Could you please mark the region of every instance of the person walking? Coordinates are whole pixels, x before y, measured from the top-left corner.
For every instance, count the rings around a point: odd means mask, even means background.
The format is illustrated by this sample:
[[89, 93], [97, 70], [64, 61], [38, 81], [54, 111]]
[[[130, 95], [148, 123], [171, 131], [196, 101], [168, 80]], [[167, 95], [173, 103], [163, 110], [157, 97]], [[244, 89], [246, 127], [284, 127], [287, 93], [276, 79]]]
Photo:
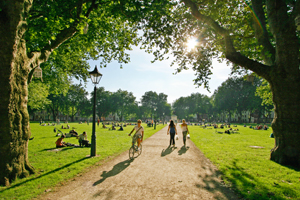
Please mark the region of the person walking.
[[173, 147], [175, 147], [175, 133], [177, 136], [177, 132], [176, 125], [175, 125], [173, 120], [170, 120], [170, 122], [167, 132], [167, 136], [170, 132], [170, 143], [169, 148], [173, 143]]
[[184, 148], [185, 146], [186, 148], [186, 140], [187, 134], [189, 134], [188, 126], [187, 125], [185, 119], [183, 119], [182, 122], [181, 126], [183, 137]]

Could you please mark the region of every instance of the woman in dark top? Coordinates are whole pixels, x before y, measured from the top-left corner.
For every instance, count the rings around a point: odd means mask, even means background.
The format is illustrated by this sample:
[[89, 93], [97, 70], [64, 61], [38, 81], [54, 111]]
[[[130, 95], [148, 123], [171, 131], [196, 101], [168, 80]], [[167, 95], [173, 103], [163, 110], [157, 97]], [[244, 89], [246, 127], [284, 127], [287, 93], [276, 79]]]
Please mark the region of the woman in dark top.
[[174, 120], [170, 120], [170, 122], [167, 133], [168, 135], [170, 132], [170, 143], [169, 148], [173, 143], [173, 147], [175, 147], [175, 133], [177, 136], [177, 131], [176, 126], [173, 121]]

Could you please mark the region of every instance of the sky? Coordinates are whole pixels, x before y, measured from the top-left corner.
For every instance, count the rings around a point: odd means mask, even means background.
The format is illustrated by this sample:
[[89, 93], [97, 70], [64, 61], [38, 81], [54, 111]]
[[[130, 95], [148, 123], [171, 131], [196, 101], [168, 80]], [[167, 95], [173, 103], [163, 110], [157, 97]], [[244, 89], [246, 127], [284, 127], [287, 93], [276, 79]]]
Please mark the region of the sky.
[[[229, 76], [230, 72], [230, 66], [228, 66], [224, 63], [220, 63], [217, 61], [213, 61], [213, 74], [209, 83], [211, 94], [202, 86], [200, 87], [195, 86], [193, 80], [196, 78], [194, 70], [184, 70], [174, 76], [176, 66], [170, 67], [171, 60], [158, 61], [151, 63], [153, 59], [153, 55], [147, 53], [135, 46], [132, 51], [130, 51], [131, 62], [127, 64], [122, 64], [123, 69], [120, 69], [120, 64], [116, 61], [108, 64], [106, 68], [100, 68], [100, 61], [94, 60], [89, 61], [91, 72], [94, 68], [96, 64], [99, 72], [103, 75], [101, 80], [97, 87], [104, 87], [106, 91], [115, 92], [120, 89], [130, 92], [136, 97], [136, 101], [140, 101], [145, 92], [152, 91], [156, 92], [157, 94], [162, 93], [166, 94], [168, 103], [172, 104], [177, 98], [190, 96], [193, 93], [199, 93], [211, 96], [216, 88], [217, 89]], [[93, 91], [94, 86], [89, 78], [87, 85], [87, 91], [89, 92]]]

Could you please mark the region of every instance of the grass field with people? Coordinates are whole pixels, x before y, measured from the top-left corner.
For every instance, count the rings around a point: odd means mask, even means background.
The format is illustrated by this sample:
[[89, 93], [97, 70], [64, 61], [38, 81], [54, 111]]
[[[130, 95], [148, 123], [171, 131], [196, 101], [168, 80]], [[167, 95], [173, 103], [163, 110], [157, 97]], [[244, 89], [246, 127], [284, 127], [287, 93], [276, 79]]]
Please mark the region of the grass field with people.
[[230, 127], [234, 129], [240, 129], [236, 133], [228, 134], [224, 133], [228, 128], [220, 128], [214, 129], [213, 127], [189, 126], [189, 128], [191, 139], [195, 144], [204, 154], [222, 173], [222, 179], [224, 180], [225, 184], [233, 188], [238, 194], [245, 199], [261, 200], [270, 199], [278, 200], [289, 199], [300, 199], [300, 173], [299, 169], [295, 169], [288, 166], [283, 166], [270, 160], [270, 151], [274, 146], [274, 138], [270, 138], [270, 134], [272, 133], [272, 129], [264, 130], [255, 130], [238, 124], [237, 127]]
[[[96, 125], [96, 157], [90, 158], [90, 147], [66, 147], [57, 149], [55, 143], [58, 138], [53, 131], [55, 127], [65, 133], [67, 133], [74, 127], [76, 131], [80, 134], [86, 131], [88, 136], [88, 140], [91, 141], [92, 129], [92, 123], [87, 124], [69, 123], [70, 129], [61, 129], [62, 124], [66, 127], [67, 123], [61, 123], [61, 125], [51, 126], [42, 126], [38, 123], [31, 123], [31, 130], [33, 139], [29, 141], [28, 155], [30, 163], [34, 166], [36, 173], [26, 178], [14, 181], [9, 187], [0, 187], [0, 200], [16, 199], [20, 200], [27, 199], [31, 199], [46, 192], [53, 190], [55, 186], [64, 185], [67, 180], [73, 179], [81, 175], [95, 165], [100, 165], [104, 160], [113, 158], [131, 147], [131, 138], [127, 134], [133, 129], [134, 125], [128, 125], [124, 127], [124, 131], [118, 131], [119, 127], [116, 127], [117, 130], [111, 130], [102, 128], [102, 124], [98, 127]], [[162, 124], [156, 126], [156, 130], [152, 127], [148, 127], [144, 122], [142, 125], [145, 130], [144, 140], [149, 137], [164, 127]], [[78, 145], [78, 139], [74, 137], [63, 139], [64, 142]], [[106, 126], [111, 128], [112, 124]]]

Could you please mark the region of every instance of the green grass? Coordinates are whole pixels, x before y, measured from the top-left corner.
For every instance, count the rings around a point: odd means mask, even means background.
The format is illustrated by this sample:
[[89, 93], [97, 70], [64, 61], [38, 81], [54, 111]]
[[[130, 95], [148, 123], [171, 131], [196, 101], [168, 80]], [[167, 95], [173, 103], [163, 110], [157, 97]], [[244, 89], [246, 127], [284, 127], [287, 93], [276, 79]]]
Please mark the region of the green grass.
[[[16, 180], [8, 187], [0, 187], [0, 199], [16, 199], [20, 200], [25, 199], [31, 199], [42, 194], [49, 189], [54, 190], [54, 187], [62, 185], [68, 180], [77, 176], [81, 176], [81, 174], [87, 171], [94, 165], [100, 165], [105, 160], [110, 159], [129, 149], [131, 142], [131, 138], [127, 135], [133, 129], [133, 125], [124, 126], [124, 131], [110, 131], [106, 129], [96, 127], [96, 152], [98, 157], [89, 158], [90, 152], [90, 147], [78, 148], [66, 147], [61, 149], [61, 151], [53, 151], [55, 149], [55, 142], [58, 138], [53, 131], [54, 127], [60, 129], [61, 125], [59, 126], [41, 126], [37, 123], [31, 123], [31, 128], [32, 136], [34, 139], [29, 141], [29, 160], [36, 170], [35, 174], [23, 179]], [[69, 123], [70, 127], [75, 127], [75, 129], [80, 135], [83, 131], [87, 131], [89, 141], [91, 137], [92, 124], [86, 125], [88, 124]], [[156, 130], [143, 124], [145, 131], [144, 139], [149, 137], [164, 127], [164, 125], [157, 125]], [[65, 138], [64, 141], [69, 143], [78, 144], [78, 140], [74, 137], [70, 138]], [[61, 129], [65, 133], [69, 131], [69, 129]]]
[[[225, 134], [223, 129], [204, 129], [198, 126], [189, 126], [189, 128], [191, 139], [199, 149], [203, 152], [206, 157], [210, 159], [217, 168], [221, 171], [223, 175], [222, 177], [225, 183], [230, 186], [242, 197], [246, 199], [253, 199], [257, 200], [266, 199], [276, 199], [280, 200], [287, 199], [300, 199], [300, 173], [299, 169], [294, 169], [287, 166], [280, 165], [270, 160], [270, 151], [274, 146], [274, 138], [269, 137], [272, 131], [271, 129], [267, 130], [255, 130], [240, 125], [231, 128], [239, 128], [239, 134]], [[260, 146], [265, 148], [252, 148], [249, 146]], [[216, 130], [223, 133], [224, 134], [217, 133]]]

